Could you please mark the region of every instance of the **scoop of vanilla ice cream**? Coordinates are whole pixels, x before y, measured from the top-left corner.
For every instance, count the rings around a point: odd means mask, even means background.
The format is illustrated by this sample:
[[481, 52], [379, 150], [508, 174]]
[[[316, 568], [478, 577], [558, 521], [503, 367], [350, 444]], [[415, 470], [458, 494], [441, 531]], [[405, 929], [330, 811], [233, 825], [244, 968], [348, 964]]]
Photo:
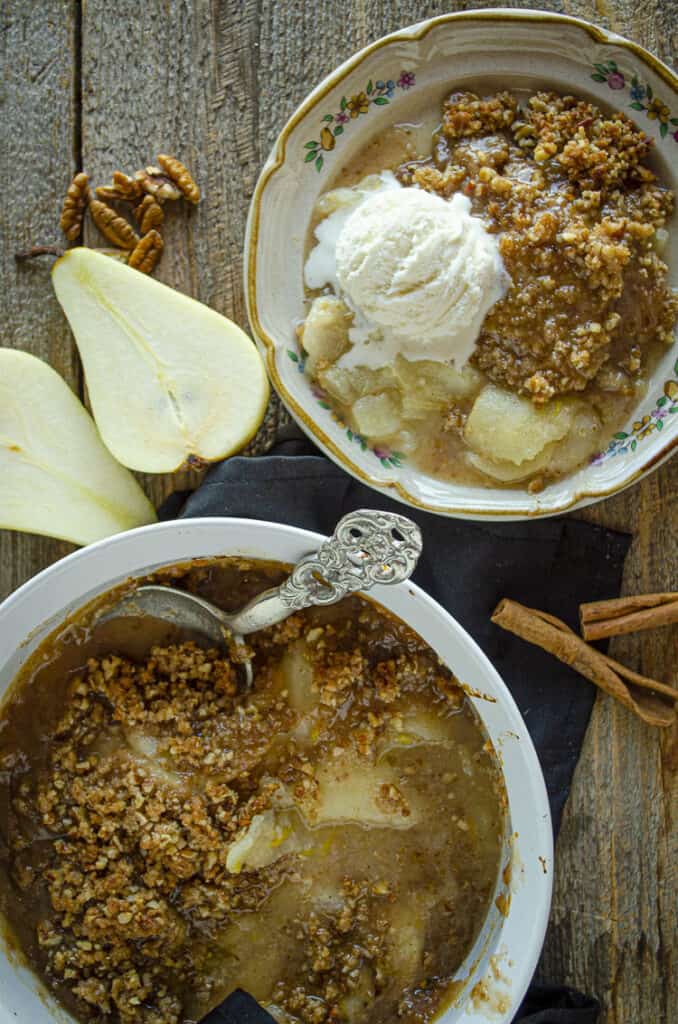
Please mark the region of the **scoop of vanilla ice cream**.
[[390, 190], [401, 190], [401, 186], [391, 171], [386, 171], [376, 175], [368, 175], [353, 187], [340, 187], [322, 195], [315, 206], [315, 213], [321, 218], [315, 228], [316, 244], [311, 251], [306, 262], [304, 270], [305, 281], [309, 288], [320, 289], [328, 285], [336, 292], [340, 290], [337, 278], [336, 257], [336, 248], [338, 239], [353, 211], [363, 202], [367, 195]]
[[[381, 328], [383, 359], [397, 351], [412, 359], [446, 359], [461, 367], [471, 355], [486, 313], [505, 291], [506, 278], [496, 238], [487, 231], [481, 219], [472, 216], [469, 198], [457, 193], [449, 201], [414, 187], [376, 191], [365, 196], [344, 221], [335, 242], [336, 279], [351, 308], [367, 323]], [[351, 364], [359, 364], [364, 355], [357, 344], [349, 354]], [[366, 362], [374, 364], [374, 331], [364, 337], [372, 351]]]

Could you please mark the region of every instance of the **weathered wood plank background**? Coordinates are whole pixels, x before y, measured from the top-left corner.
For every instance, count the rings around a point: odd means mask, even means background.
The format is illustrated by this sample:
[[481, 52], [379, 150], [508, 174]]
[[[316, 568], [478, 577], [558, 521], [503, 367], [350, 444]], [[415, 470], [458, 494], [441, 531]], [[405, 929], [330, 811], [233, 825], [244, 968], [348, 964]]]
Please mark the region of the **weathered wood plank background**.
[[[493, 6], [480, 3], [418, 3], [413, 0], [362, 0], [341, 6], [330, 0], [145, 0], [89, 1], [47, 0], [40, 4], [4, 0], [0, 3], [1, 247], [0, 323], [2, 344], [24, 348], [49, 360], [81, 394], [82, 382], [74, 347], [51, 290], [44, 266], [15, 266], [12, 253], [36, 241], [56, 242], [59, 202], [73, 172], [83, 167], [100, 184], [117, 168], [131, 171], [164, 151], [176, 152], [195, 170], [205, 197], [197, 210], [174, 211], [166, 232], [167, 250], [157, 276], [247, 326], [241, 283], [244, 220], [258, 170], [282, 123], [314, 83], [355, 50], [390, 30], [445, 11]], [[540, 970], [543, 979], [565, 981], [598, 995], [604, 1005], [603, 1024], [674, 1024], [678, 1019], [678, 885], [678, 734], [651, 732], [608, 698], [598, 698], [558, 841], [553, 915]], [[634, 533], [626, 571], [626, 591], [674, 589], [678, 575], [678, 459], [633, 489], [582, 514], [591, 520]], [[541, 0], [540, 7], [583, 17], [639, 41], [671, 64], [676, 58], [677, 8], [664, 0]], [[60, 542], [0, 532], [0, 598], [69, 549]], [[613, 642], [614, 652], [646, 675], [676, 681], [678, 638], [675, 628]], [[144, 481], [155, 500], [187, 480], [156, 478]], [[283, 416], [274, 404], [269, 419], [273, 425]]]

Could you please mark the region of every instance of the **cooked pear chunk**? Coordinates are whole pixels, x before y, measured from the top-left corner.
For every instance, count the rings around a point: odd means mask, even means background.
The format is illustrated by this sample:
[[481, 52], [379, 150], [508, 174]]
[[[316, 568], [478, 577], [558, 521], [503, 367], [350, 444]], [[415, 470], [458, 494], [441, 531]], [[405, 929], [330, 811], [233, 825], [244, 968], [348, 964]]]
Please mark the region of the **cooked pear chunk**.
[[467, 453], [467, 460], [470, 465], [485, 475], [497, 481], [504, 483], [517, 483], [542, 470], [546, 467], [556, 445], [555, 443], [545, 447], [534, 459], [528, 460], [517, 465], [513, 462], [505, 460], [495, 460], [471, 451]]
[[600, 418], [595, 411], [585, 403], [574, 400], [572, 404], [572, 422], [567, 436], [554, 447], [548, 465], [548, 470], [552, 475], [557, 476], [572, 472], [586, 460], [598, 444], [602, 443], [601, 431], [602, 425]]
[[288, 695], [289, 704], [297, 711], [303, 714], [308, 714], [318, 703], [318, 695], [313, 689], [313, 667], [308, 655], [307, 645], [304, 639], [288, 646], [280, 665]]
[[[144, 732], [137, 728], [129, 727], [123, 730], [124, 739], [127, 747], [137, 763], [160, 783], [176, 788], [186, 788], [189, 782], [178, 773], [168, 768], [166, 760], [159, 754], [158, 748], [159, 744], [157, 738]], [[200, 775], [195, 773], [191, 776], [190, 783], [202, 782]]]
[[504, 483], [518, 482], [539, 472], [546, 472], [551, 478], [571, 472], [584, 462], [597, 442], [601, 432], [601, 422], [595, 411], [582, 402], [570, 399], [566, 402], [571, 413], [571, 425], [567, 433], [562, 439], [547, 444], [536, 456], [517, 465], [513, 462], [504, 460], [500, 461], [471, 451], [466, 454], [469, 463], [486, 475]]
[[357, 400], [353, 406], [352, 411], [353, 418], [357, 429], [360, 433], [373, 438], [384, 438], [394, 433], [399, 429], [401, 422], [399, 397], [397, 392], [383, 392], [378, 395], [367, 395]]
[[479, 390], [482, 378], [478, 371], [469, 365], [460, 370], [445, 362], [429, 360], [410, 361], [399, 355], [395, 362], [395, 373], [404, 393], [403, 403], [404, 409], [412, 408], [411, 418], [417, 418], [416, 414], [421, 408], [423, 416], [432, 409], [439, 408], [458, 398], [466, 397]]
[[282, 857], [301, 848], [306, 829], [297, 830], [298, 820], [293, 813], [269, 809], [260, 814], [254, 815], [250, 823], [230, 846], [226, 861], [226, 869], [233, 874], [238, 874], [242, 871], [258, 870], [271, 864]]
[[349, 752], [345, 752], [341, 757], [332, 756], [327, 762], [320, 765], [316, 773], [317, 789], [300, 797], [294, 796], [294, 800], [306, 823], [311, 827], [330, 823], [339, 824], [350, 822], [364, 826], [375, 826], [395, 828], [409, 828], [419, 821], [419, 811], [403, 794], [398, 786], [398, 775], [394, 768], [384, 760], [375, 765], [353, 760]]
[[572, 404], [566, 400], [558, 399], [541, 408], [536, 407], [531, 401], [492, 385], [487, 385], [476, 399], [466, 422], [465, 439], [470, 447], [480, 455], [499, 462], [506, 461], [519, 465], [534, 458], [550, 443], [559, 440], [567, 434], [572, 424], [573, 412]]
[[389, 724], [384, 739], [382, 751], [405, 746], [445, 744], [450, 744], [449, 726], [445, 717], [432, 710], [416, 707], [398, 716], [397, 723], [397, 729], [393, 719]]
[[319, 362], [333, 363], [349, 348], [348, 332], [352, 319], [352, 315], [346, 306], [340, 299], [330, 296], [320, 296], [313, 301], [303, 326], [302, 337], [302, 345], [308, 356], [306, 366], [308, 373], [313, 374]]
[[105, 444], [118, 461], [132, 469], [154, 473], [171, 472], [192, 461], [212, 462], [238, 451], [256, 433], [265, 412], [269, 390], [263, 363], [253, 343], [236, 325], [209, 308], [124, 265], [83, 247], [70, 250], [55, 264], [52, 273], [55, 291], [73, 330], [84, 367], [95, 420]]
[[349, 370], [333, 364], [327, 367], [320, 368], [317, 375], [319, 382], [332, 399], [344, 405], [351, 405], [359, 395], [353, 383], [350, 369]]
[[394, 389], [396, 385], [396, 378], [391, 367], [375, 369], [360, 366], [353, 368], [344, 368], [336, 364], [332, 364], [328, 367], [320, 367], [317, 374], [319, 382], [332, 398], [345, 405], [350, 405], [361, 397], [372, 394], [378, 394], [388, 389]]
[[350, 1024], [357, 1024], [368, 1019], [375, 997], [376, 988], [374, 971], [369, 965], [363, 964], [358, 971], [354, 981], [352, 976], [350, 991], [340, 999], [339, 1005], [342, 1017]]
[[395, 370], [402, 392], [402, 407], [403, 417], [407, 420], [427, 420], [432, 414], [450, 405], [457, 399], [469, 396], [480, 389], [482, 377], [470, 364], [460, 370], [447, 363], [432, 360], [410, 361], [399, 355], [395, 363]]
[[59, 374], [40, 359], [21, 351], [4, 348], [0, 350], [0, 475], [2, 482], [0, 501], [0, 528], [43, 534], [84, 545], [119, 532], [155, 521], [154, 509], [131, 474], [116, 462], [103, 443], [90, 416]]
[[428, 893], [418, 892], [407, 899], [396, 902], [390, 909], [389, 944], [390, 948], [389, 965], [392, 971], [405, 982], [412, 982], [420, 969], [424, 953], [426, 928], [432, 905], [431, 897]]

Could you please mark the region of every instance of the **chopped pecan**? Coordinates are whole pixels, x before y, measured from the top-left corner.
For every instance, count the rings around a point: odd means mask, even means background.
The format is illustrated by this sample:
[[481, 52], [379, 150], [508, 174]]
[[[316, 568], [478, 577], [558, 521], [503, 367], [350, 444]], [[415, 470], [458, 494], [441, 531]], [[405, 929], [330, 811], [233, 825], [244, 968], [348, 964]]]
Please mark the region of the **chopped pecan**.
[[165, 154], [159, 154], [157, 159], [162, 168], [172, 181], [176, 184], [183, 194], [186, 199], [192, 203], [198, 203], [200, 199], [200, 192], [199, 188], [188, 169], [176, 158]]
[[162, 172], [161, 168], [150, 166], [135, 173], [135, 179], [140, 185], [143, 191], [152, 196], [160, 203], [166, 200], [177, 200], [181, 198], [182, 192], [167, 175]]
[[158, 228], [164, 222], [164, 216], [162, 208], [152, 195], [146, 194], [142, 200], [134, 209], [134, 215], [140, 227], [141, 234], [145, 235], [154, 228]]
[[136, 201], [144, 194], [140, 182], [119, 171], [113, 173], [113, 180], [111, 184], [104, 186], [97, 187], [95, 191], [98, 198], [104, 201]]
[[95, 193], [98, 199], [104, 202], [114, 201], [118, 201], [123, 198], [112, 184], [105, 186], [97, 186], [95, 189]]
[[163, 250], [163, 241], [161, 236], [158, 231], [152, 229], [139, 241], [130, 255], [127, 264], [143, 273], [148, 274], [153, 270]]
[[126, 219], [106, 204], [98, 200], [91, 200], [90, 205], [90, 212], [96, 225], [109, 241], [123, 249], [134, 249], [139, 241], [139, 237]]
[[125, 199], [135, 200], [141, 197], [142, 191], [140, 184], [137, 180], [119, 171], [114, 171], [112, 177], [113, 181], [113, 185], [121, 195]]
[[60, 221], [61, 229], [69, 241], [74, 241], [80, 236], [85, 209], [90, 198], [88, 175], [81, 172], [75, 175], [68, 189], [64, 201]]

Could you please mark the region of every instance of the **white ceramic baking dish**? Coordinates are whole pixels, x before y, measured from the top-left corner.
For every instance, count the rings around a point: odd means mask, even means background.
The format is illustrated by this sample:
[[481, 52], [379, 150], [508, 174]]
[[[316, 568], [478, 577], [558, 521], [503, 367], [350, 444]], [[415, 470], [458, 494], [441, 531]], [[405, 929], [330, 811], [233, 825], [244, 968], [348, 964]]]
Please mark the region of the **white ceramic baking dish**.
[[[481, 935], [456, 976], [461, 983], [453, 1001], [439, 1019], [442, 1024], [467, 1024], [494, 1021], [510, 1022], [529, 982], [541, 949], [549, 912], [552, 882], [552, 832], [545, 785], [536, 754], [520, 714], [505, 684], [473, 640], [445, 610], [410, 582], [391, 587], [375, 587], [370, 596], [418, 631], [468, 688], [473, 700], [502, 763], [509, 802], [509, 820], [497, 890]], [[207, 518], [158, 524], [109, 538], [72, 554], [31, 579], [0, 606], [0, 702], [23, 663], [41, 641], [65, 619], [102, 592], [131, 577], [143, 575], [161, 566], [218, 555], [240, 555], [290, 563], [316, 549], [321, 536], [289, 526], [238, 519]], [[0, 1024], [73, 1020], [51, 998], [5, 943], [0, 947]]]

